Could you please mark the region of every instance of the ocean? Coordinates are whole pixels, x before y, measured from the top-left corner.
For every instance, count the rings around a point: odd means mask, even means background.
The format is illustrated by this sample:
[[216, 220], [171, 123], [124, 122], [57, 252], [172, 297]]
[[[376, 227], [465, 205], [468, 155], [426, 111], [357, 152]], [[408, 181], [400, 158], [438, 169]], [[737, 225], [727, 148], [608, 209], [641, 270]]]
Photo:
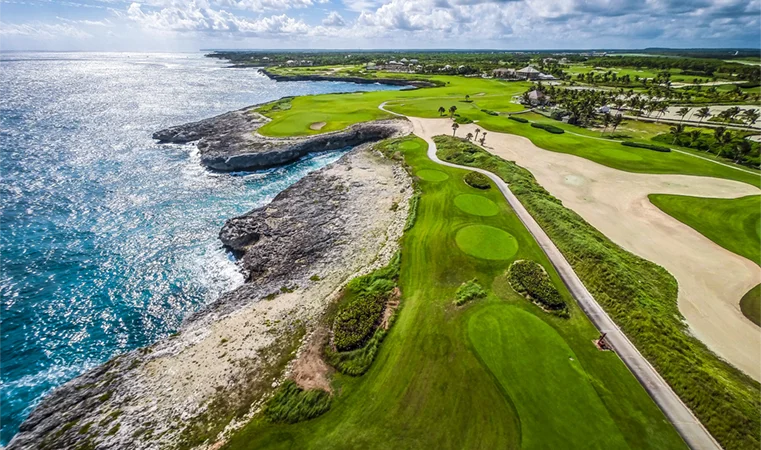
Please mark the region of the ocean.
[[214, 173], [201, 168], [195, 145], [158, 145], [150, 137], [154, 131], [284, 96], [389, 89], [397, 87], [333, 82], [274, 82], [252, 70], [226, 68], [224, 63], [200, 54], [70, 53], [0, 53], [0, 446], [7, 443], [44, 393], [118, 354], [143, 346], [175, 331], [185, 317], [243, 282], [231, 257], [222, 248], [216, 235], [226, 219], [260, 206], [306, 174], [337, 159], [343, 152], [315, 154], [287, 166], [259, 172], [226, 174]]

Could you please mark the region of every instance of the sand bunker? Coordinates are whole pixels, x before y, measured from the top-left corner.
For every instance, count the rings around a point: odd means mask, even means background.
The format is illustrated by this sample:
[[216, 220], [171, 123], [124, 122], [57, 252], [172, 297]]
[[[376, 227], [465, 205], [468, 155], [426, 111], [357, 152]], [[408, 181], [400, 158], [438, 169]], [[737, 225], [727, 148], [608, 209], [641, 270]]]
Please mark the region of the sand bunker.
[[[690, 331], [719, 355], [757, 380], [761, 379], [761, 334], [756, 326], [741, 313], [739, 302], [744, 294], [761, 282], [761, 269], [753, 262], [724, 249], [681, 222], [664, 213], [648, 201], [647, 194], [660, 193], [725, 198], [733, 198], [760, 193], [759, 189], [743, 183], [715, 178], [680, 175], [635, 174], [610, 168], [576, 156], [543, 150], [524, 137], [489, 131], [488, 150], [501, 157], [513, 161], [531, 171], [542, 186], [616, 243], [631, 252], [662, 266], [675, 276], [679, 284], [678, 306], [690, 326]], [[444, 119], [426, 119], [410, 118], [418, 136], [432, 136], [451, 133], [451, 121]], [[475, 125], [460, 125], [460, 135], [475, 131]]]
[[308, 127], [312, 130], [321, 130], [326, 124], [326, 122], [314, 122]]

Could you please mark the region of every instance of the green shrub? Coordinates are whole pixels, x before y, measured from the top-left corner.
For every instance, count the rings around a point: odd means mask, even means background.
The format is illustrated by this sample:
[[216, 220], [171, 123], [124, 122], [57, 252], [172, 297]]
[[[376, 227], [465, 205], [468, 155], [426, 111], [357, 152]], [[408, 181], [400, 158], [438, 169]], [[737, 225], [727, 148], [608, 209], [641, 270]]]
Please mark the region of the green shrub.
[[742, 83], [738, 84], [739, 87], [745, 89], [749, 89], [761, 86], [761, 83], [757, 82], [745, 82], [747, 83]]
[[416, 219], [420, 194], [419, 192], [415, 192], [411, 197], [409, 201], [410, 201], [407, 220], [405, 226], [404, 231], [407, 231], [413, 227], [416, 221]]
[[270, 421], [274, 423], [294, 423], [311, 419], [320, 415], [329, 410], [331, 402], [331, 397], [329, 393], [320, 389], [316, 389], [304, 390], [291, 380], [286, 380], [275, 393], [273, 397], [268, 400], [263, 409], [264, 416]]
[[486, 292], [475, 278], [462, 284], [457, 290], [455, 294], [455, 299], [454, 303], [459, 306], [469, 301], [485, 297], [486, 296]]
[[385, 303], [395, 286], [399, 271], [400, 255], [397, 253], [388, 265], [369, 274], [355, 278], [349, 282], [344, 290], [344, 301], [339, 307], [333, 324], [333, 343], [338, 351], [345, 351], [359, 348], [371, 337], [381, 318]]
[[632, 147], [648, 149], [660, 152], [670, 152], [671, 150], [670, 148], [649, 144], [640, 143], [629, 141], [624, 141], [620, 143], [625, 146]]
[[470, 118], [459, 116], [457, 116], [453, 121], [459, 124], [466, 124], [473, 123], [473, 122]]
[[485, 109], [481, 109], [481, 111], [489, 115], [494, 116], [498, 116], [499, 114], [500, 113], [491, 110]]
[[[624, 250], [547, 192], [526, 169], [489, 153], [469, 143], [447, 136], [434, 137], [441, 159], [488, 170], [500, 176], [558, 247], [593, 296], [620, 327], [725, 449], [759, 448], [761, 444], [761, 385], [718, 357], [696, 338], [690, 335], [677, 305], [678, 286], [675, 279], [663, 268]], [[466, 164], [465, 155], [473, 161]]]
[[567, 305], [554, 285], [542, 266], [534, 261], [526, 260], [520, 260], [514, 262], [510, 267], [508, 271], [508, 278], [513, 289], [522, 294], [527, 295], [533, 300], [540, 304], [546, 309], [554, 311], [567, 311]]
[[542, 129], [553, 134], [563, 134], [564, 130], [555, 126], [547, 124], [537, 123], [533, 122], [535, 123], [531, 123], [531, 127]]
[[475, 188], [484, 190], [490, 188], [491, 186], [489, 178], [487, 176], [477, 172], [470, 172], [464, 176], [464, 181], [469, 185]]
[[508, 118], [517, 122], [523, 123], [527, 123], [530, 122], [526, 119], [525, 118], [513, 115], [510, 115]]
[[[387, 330], [379, 326], [373, 335], [364, 346], [358, 349], [344, 352], [335, 351], [328, 347], [325, 351], [325, 361], [343, 374], [354, 376], [359, 376], [364, 374], [370, 367], [376, 356], [382, 342], [387, 334]], [[389, 321], [389, 326], [393, 321], [394, 315]]]

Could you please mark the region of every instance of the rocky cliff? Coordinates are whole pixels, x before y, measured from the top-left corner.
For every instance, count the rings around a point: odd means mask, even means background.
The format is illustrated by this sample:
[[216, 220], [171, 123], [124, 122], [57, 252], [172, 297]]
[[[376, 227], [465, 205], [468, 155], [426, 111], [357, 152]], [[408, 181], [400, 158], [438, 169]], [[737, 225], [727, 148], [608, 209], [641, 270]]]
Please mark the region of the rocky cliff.
[[[240, 255], [240, 268], [246, 275], [246, 283], [189, 318], [177, 333], [151, 346], [122, 355], [60, 387], [47, 396], [22, 425], [7, 449], [142, 449], [212, 447], [223, 440], [226, 432], [245, 422], [284, 375], [297, 349], [301, 347], [343, 285], [352, 277], [386, 264], [395, 252], [406, 220], [408, 200], [412, 192], [410, 178], [396, 162], [385, 159], [365, 145], [346, 154], [339, 161], [309, 175], [281, 193], [268, 205], [227, 221], [221, 232], [221, 241]], [[170, 132], [159, 132], [159, 138], [176, 142], [199, 139], [218, 140], [218, 135], [249, 121], [249, 116], [243, 111], [223, 115], [231, 120], [216, 118]], [[397, 130], [399, 125], [375, 125]]]
[[153, 138], [163, 143], [185, 143], [197, 141], [202, 164], [211, 169], [221, 171], [255, 170], [280, 165], [294, 161], [311, 152], [334, 150], [355, 146], [365, 143], [411, 133], [411, 127], [406, 120], [398, 119], [359, 123], [340, 131], [295, 138], [271, 138], [260, 135], [256, 131], [270, 120], [255, 111], [253, 106], [200, 121], [173, 127], [154, 133]]

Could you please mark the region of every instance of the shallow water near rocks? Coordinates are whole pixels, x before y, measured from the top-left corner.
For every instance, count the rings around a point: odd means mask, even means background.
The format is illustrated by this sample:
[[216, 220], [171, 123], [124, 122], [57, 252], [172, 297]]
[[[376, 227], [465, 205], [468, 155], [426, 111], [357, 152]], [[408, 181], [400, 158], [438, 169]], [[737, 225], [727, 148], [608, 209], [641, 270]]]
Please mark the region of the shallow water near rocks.
[[331, 82], [274, 82], [252, 70], [225, 68], [222, 62], [194, 54], [51, 53], [1, 53], [0, 58], [0, 194], [3, 200], [0, 221], [1, 372], [0, 399], [0, 445], [6, 444], [44, 393], [115, 355], [148, 344], [176, 330], [184, 317], [241, 283], [243, 279], [216, 237], [225, 220], [261, 205], [306, 174], [337, 159], [343, 152], [316, 154], [285, 167], [253, 173], [219, 174], [203, 170], [194, 145], [176, 146], [157, 145], [151, 138], [153, 131], [289, 95], [395, 89], [399, 87]]

